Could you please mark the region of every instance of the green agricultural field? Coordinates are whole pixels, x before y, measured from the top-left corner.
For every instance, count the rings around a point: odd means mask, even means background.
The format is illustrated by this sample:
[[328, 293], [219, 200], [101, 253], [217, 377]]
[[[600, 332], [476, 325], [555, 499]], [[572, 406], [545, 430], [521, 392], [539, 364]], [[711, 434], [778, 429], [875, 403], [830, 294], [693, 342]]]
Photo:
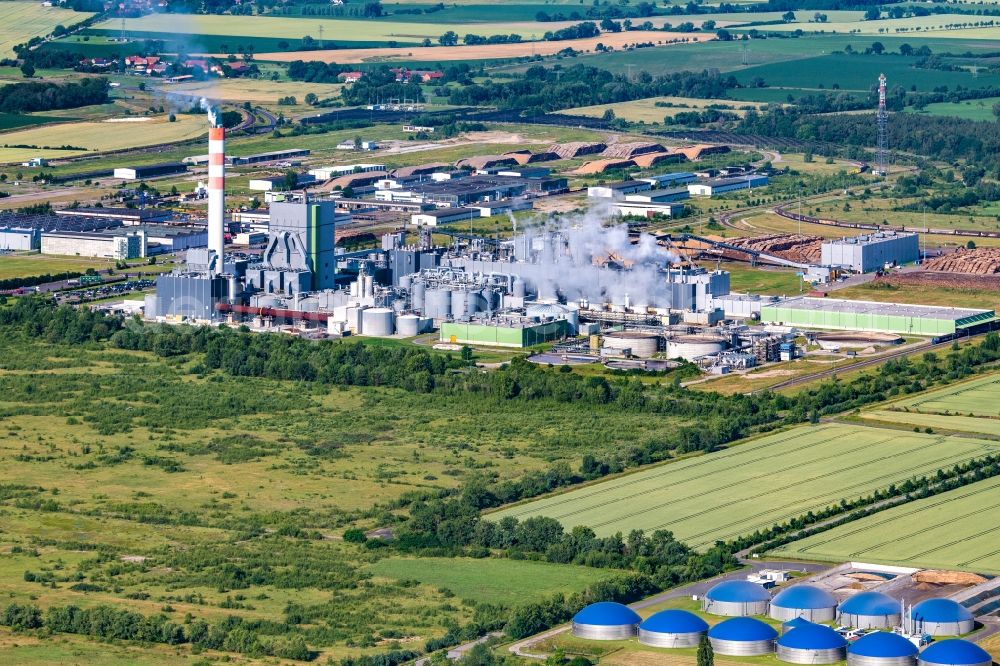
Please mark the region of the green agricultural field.
[[888, 423], [893, 423], [908, 427], [930, 428], [935, 431], [954, 431], [981, 434], [1000, 437], [1000, 419], [994, 418], [982, 418], [965, 416], [929, 414], [910, 411], [900, 411], [889, 409], [881, 409], [862, 412], [861, 418]]
[[[719, 266], [730, 273], [730, 287], [733, 292], [762, 294], [785, 295], [795, 294], [808, 289], [802, 278], [797, 275], [794, 269], [763, 267], [752, 267], [745, 263], [723, 262]], [[715, 262], [705, 262], [703, 265], [709, 268], [715, 268]]]
[[[806, 32], [835, 33], [851, 33], [869, 36], [889, 36], [919, 38], [925, 35], [938, 38], [975, 39], [991, 39], [1000, 35], [1000, 26], [982, 26], [982, 22], [995, 21], [995, 17], [983, 17], [960, 14], [936, 14], [928, 16], [872, 21], [863, 20], [862, 16], [845, 21], [829, 12], [830, 20], [824, 23], [810, 23], [796, 22], [767, 26], [767, 30], [776, 32], [802, 30]], [[800, 12], [800, 16], [804, 16], [807, 12]]]
[[77, 12], [59, 7], [45, 7], [37, 0], [8, 0], [0, 3], [0, 51], [5, 58], [13, 55], [13, 46], [29, 41], [32, 37], [48, 35], [56, 25], [70, 26], [89, 18], [94, 13], [84, 12]]
[[992, 478], [939, 495], [905, 504], [789, 544], [774, 552], [778, 556], [838, 562], [851, 560], [917, 567], [955, 569], [1000, 574], [1000, 551], [996, 537], [996, 516], [1000, 511], [1000, 479]]
[[921, 112], [929, 115], [957, 117], [962, 119], [994, 122], [997, 118], [993, 110], [995, 104], [1000, 103], [1000, 97], [992, 97], [990, 98], [978, 99], [961, 102], [947, 102], [928, 104]]
[[639, 529], [649, 532], [659, 529], [671, 530], [679, 539], [695, 547], [706, 548], [715, 542], [746, 534], [794, 516], [821, 509], [844, 498], [860, 496], [917, 475], [923, 475], [977, 457], [993, 447], [993, 443], [960, 437], [943, 437], [850, 425], [833, 424], [801, 427], [751, 441], [711, 455], [674, 462], [511, 507], [489, 515], [494, 520], [510, 515], [520, 519], [540, 515], [556, 518], [568, 529], [583, 524], [602, 536]]
[[[602, 117], [607, 110], [612, 110], [616, 117], [635, 122], [662, 123], [665, 116], [672, 117], [682, 112], [699, 111], [713, 105], [727, 112], [742, 116], [748, 108], [759, 109], [765, 104], [750, 102], [736, 102], [732, 100], [714, 99], [699, 99], [664, 96], [610, 104], [598, 105], [561, 110], [560, 113], [593, 117]], [[671, 106], [662, 106], [667, 103]]]
[[[425, 586], [447, 589], [463, 600], [514, 605], [540, 599], [559, 592], [567, 593], [581, 590], [590, 584], [612, 576], [619, 572], [572, 565], [555, 564], [525, 560], [498, 559], [432, 558], [386, 558], [371, 566], [368, 571], [377, 577], [398, 580], [415, 580]], [[511, 585], [511, 581], [518, 581], [516, 586]]]
[[1000, 375], [994, 374], [982, 377], [892, 403], [892, 406], [923, 413], [951, 415], [949, 414], [994, 418], [1000, 417]]
[[0, 131], [6, 131], [29, 126], [42, 125], [58, 122], [65, 122], [69, 119], [52, 116], [23, 114], [0, 113]]

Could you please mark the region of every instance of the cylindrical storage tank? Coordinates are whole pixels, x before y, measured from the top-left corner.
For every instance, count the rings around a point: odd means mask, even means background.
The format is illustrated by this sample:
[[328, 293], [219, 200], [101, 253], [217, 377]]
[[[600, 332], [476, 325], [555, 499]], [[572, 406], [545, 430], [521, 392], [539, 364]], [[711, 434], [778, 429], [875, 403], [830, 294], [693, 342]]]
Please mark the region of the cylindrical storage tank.
[[918, 648], [907, 639], [897, 634], [889, 632], [874, 632], [863, 636], [849, 646], [847, 653], [847, 666], [915, 666], [917, 661]]
[[574, 335], [577, 335], [579, 331], [579, 309], [574, 307], [569, 307], [566, 317], [569, 327], [569, 332]]
[[719, 654], [734, 656], [759, 656], [773, 653], [777, 633], [775, 629], [761, 621], [754, 618], [744, 617], [733, 617], [710, 628], [707, 635], [714, 651]]
[[396, 329], [398, 334], [404, 337], [413, 337], [419, 334], [420, 326], [420, 319], [417, 315], [405, 314], [397, 317], [396, 322]]
[[993, 662], [992, 657], [982, 648], [972, 642], [961, 639], [949, 639], [931, 644], [920, 653], [918, 660], [918, 666], [990, 666]]
[[840, 606], [838, 616], [838, 622], [851, 627], [860, 629], [875, 628], [888, 628], [900, 624], [901, 616], [899, 602], [884, 594], [870, 591], [860, 593], [843, 602]]
[[391, 336], [394, 331], [394, 321], [395, 313], [390, 308], [371, 308], [363, 311], [363, 318], [362, 331], [365, 336]]
[[912, 607], [911, 614], [915, 631], [929, 634], [933, 636], [956, 636], [968, 633], [973, 630], [975, 623], [972, 613], [966, 608], [952, 599], [926, 599]]
[[639, 643], [650, 646], [668, 648], [697, 647], [701, 639], [708, 630], [708, 625], [703, 619], [688, 611], [677, 609], [667, 609], [654, 614], [640, 624], [638, 630], [638, 639]]
[[451, 302], [451, 309], [452, 317], [457, 320], [466, 319], [469, 315], [468, 300], [468, 294], [465, 290], [459, 289], [450, 292]]
[[425, 294], [424, 313], [427, 317], [438, 320], [442, 320], [450, 318], [451, 314], [451, 293], [443, 289], [428, 289]]
[[631, 350], [632, 355], [641, 358], [649, 358], [655, 355], [659, 349], [660, 338], [657, 334], [637, 331], [621, 331], [609, 333], [603, 337], [603, 348], [613, 352], [620, 352], [624, 350]]
[[667, 357], [672, 358], [681, 358], [688, 361], [718, 353], [725, 349], [726, 343], [722, 338], [710, 335], [687, 335], [667, 339]]
[[616, 640], [632, 638], [636, 635], [636, 631], [641, 619], [633, 610], [622, 604], [614, 602], [597, 602], [584, 608], [573, 617], [572, 626], [572, 634], [576, 637], [595, 640]]
[[408, 290], [411, 288], [412, 280], [412, 275], [404, 275], [399, 278], [399, 288]]
[[423, 311], [425, 304], [426, 283], [419, 281], [413, 284], [410, 292], [411, 296], [411, 306], [414, 310]]
[[848, 642], [845, 638], [829, 627], [824, 625], [809, 623], [787, 632], [776, 641], [776, 653], [779, 660], [796, 664], [829, 664], [845, 660]]
[[799, 617], [814, 622], [834, 621], [836, 615], [837, 599], [825, 590], [816, 586], [805, 584], [797, 584], [782, 590], [771, 600], [769, 615], [775, 620], [786, 621]]
[[739, 616], [762, 615], [766, 614], [770, 600], [770, 594], [760, 585], [744, 580], [728, 580], [720, 583], [711, 588], [706, 594], [703, 601], [703, 609], [707, 612], [717, 615], [730, 616]]
[[474, 290], [467, 293], [468, 303], [468, 311], [470, 316], [478, 312], [486, 312], [491, 310], [489, 299], [489, 290]]
[[513, 281], [512, 294], [513, 296], [523, 298], [526, 296], [526, 283], [522, 278], [518, 277]]

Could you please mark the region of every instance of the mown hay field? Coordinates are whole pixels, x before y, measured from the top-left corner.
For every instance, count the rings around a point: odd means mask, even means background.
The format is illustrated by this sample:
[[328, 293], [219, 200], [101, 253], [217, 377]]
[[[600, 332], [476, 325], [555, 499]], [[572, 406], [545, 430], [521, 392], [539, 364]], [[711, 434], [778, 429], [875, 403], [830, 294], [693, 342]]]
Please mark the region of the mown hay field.
[[905, 504], [784, 546], [774, 553], [780, 556], [838, 562], [853, 560], [915, 567], [957, 569], [1000, 574], [1000, 545], [996, 538], [996, 516], [1000, 510], [1000, 478], [992, 478], [939, 495]]
[[671, 530], [678, 539], [703, 550], [718, 540], [734, 538], [811, 511], [822, 509], [844, 498], [854, 498], [916, 476], [927, 475], [980, 456], [995, 446], [991, 442], [962, 437], [948, 437], [842, 424], [801, 427], [759, 438], [717, 453], [661, 465], [563, 493], [559, 493], [489, 514], [491, 520], [512, 516], [522, 519], [537, 515], [555, 518], [567, 529], [584, 524], [601, 536], [638, 529], [649, 532], [659, 529]]
[[26, 42], [32, 37], [48, 35], [56, 25], [69, 26], [82, 21], [93, 15], [89, 12], [79, 12], [57, 7], [45, 7], [37, 0], [22, 1], [21, 0], [0, 2], [0, 53], [5, 57], [13, 54], [13, 46]]
[[[727, 113], [733, 113], [743, 116], [747, 108], [759, 109], [767, 105], [762, 103], [717, 99], [698, 99], [670, 96], [662, 96], [617, 103], [573, 108], [564, 110], [559, 113], [601, 118], [607, 110], [612, 110], [616, 117], [634, 122], [661, 123], [666, 116], [672, 117], [682, 112], [700, 111], [713, 105], [731, 108], [720, 109]], [[672, 106], [662, 106], [668, 103]]]

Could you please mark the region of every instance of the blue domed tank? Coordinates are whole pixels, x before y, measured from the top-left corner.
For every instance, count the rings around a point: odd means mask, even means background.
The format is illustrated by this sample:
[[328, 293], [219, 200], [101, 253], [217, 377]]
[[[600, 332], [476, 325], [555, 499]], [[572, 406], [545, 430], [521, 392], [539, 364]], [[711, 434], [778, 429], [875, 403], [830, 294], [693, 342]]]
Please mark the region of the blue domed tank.
[[782, 661], [798, 664], [829, 664], [843, 661], [846, 657], [847, 640], [828, 626], [807, 622], [787, 632], [777, 640], [777, 658]]
[[766, 613], [770, 602], [770, 594], [760, 585], [744, 580], [728, 580], [720, 583], [711, 588], [704, 597], [703, 607], [705, 611], [716, 615], [729, 616], [739, 616], [762, 615]]
[[773, 627], [757, 619], [748, 617], [735, 617], [720, 623], [709, 629], [708, 636], [714, 651], [720, 654], [736, 656], [751, 656], [769, 654], [774, 653], [774, 646], [777, 633]]
[[887, 628], [899, 625], [901, 618], [900, 605], [898, 601], [882, 593], [869, 591], [857, 594], [840, 604], [838, 621], [842, 624], [861, 629], [872, 628]]
[[914, 630], [936, 636], [956, 636], [968, 633], [973, 630], [975, 623], [972, 613], [962, 605], [950, 599], [933, 598], [925, 600], [915, 605], [911, 610], [911, 618], [914, 623]]
[[672, 648], [679, 647], [694, 647], [698, 645], [702, 636], [708, 631], [708, 625], [703, 619], [688, 611], [677, 609], [667, 609], [654, 614], [640, 624], [638, 630], [638, 639], [640, 643], [651, 646]]
[[804, 618], [812, 622], [824, 622], [831, 621], [836, 617], [837, 600], [832, 594], [817, 586], [805, 584], [797, 584], [782, 590], [772, 599], [769, 612], [771, 617], [778, 620], [785, 621], [798, 617]]
[[641, 620], [637, 613], [623, 604], [612, 602], [597, 602], [582, 609], [574, 616], [572, 624], [572, 634], [577, 637], [596, 640], [609, 640], [626, 639], [635, 636], [637, 627]]
[[920, 653], [918, 662], [919, 666], [990, 666], [993, 658], [982, 648], [972, 642], [960, 639], [950, 639], [931, 644]]
[[915, 666], [917, 661], [918, 647], [911, 642], [898, 634], [887, 632], [875, 632], [863, 636], [849, 646], [847, 658], [848, 666]]

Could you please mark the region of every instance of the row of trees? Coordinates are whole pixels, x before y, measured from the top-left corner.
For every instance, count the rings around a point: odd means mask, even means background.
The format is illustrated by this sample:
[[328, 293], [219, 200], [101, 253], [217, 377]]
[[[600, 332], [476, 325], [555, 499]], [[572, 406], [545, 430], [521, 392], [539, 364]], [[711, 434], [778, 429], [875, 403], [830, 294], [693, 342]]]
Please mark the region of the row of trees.
[[74, 108], [108, 102], [108, 81], [103, 78], [85, 78], [76, 82], [63, 84], [47, 82], [29, 82], [8, 84], [0, 87], [0, 112], [19, 113]]

